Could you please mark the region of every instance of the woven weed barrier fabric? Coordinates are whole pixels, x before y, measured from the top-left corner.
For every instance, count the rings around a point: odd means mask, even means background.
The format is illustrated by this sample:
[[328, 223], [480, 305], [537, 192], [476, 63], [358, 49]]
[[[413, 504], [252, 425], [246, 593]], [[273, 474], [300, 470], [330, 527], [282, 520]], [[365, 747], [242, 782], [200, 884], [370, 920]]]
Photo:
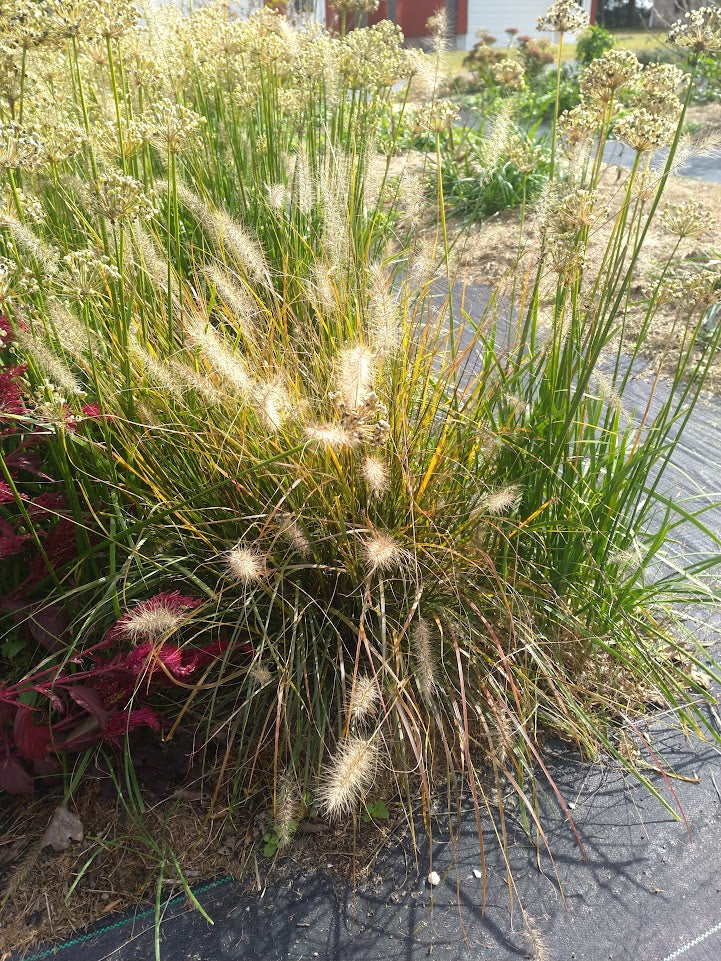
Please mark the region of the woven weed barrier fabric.
[[[613, 766], [580, 764], [561, 750], [550, 752], [549, 770], [570, 808], [586, 859], [550, 789], [542, 801], [551, 857], [541, 844], [537, 852], [511, 815], [510, 865], [517, 892], [552, 961], [717, 961], [721, 954], [721, 758], [715, 747], [690, 743], [679, 731], [653, 730], [654, 752], [680, 776], [669, 780], [651, 771], [655, 788], [684, 811], [680, 821], [674, 820], [645, 789]], [[376, 863], [370, 877], [353, 887], [319, 870], [298, 870], [261, 895], [224, 878], [197, 887], [197, 896], [214, 921], [212, 927], [178, 895], [164, 904], [160, 936], [161, 957], [170, 961], [208, 961], [325, 959], [329, 961], [374, 961], [378, 959], [484, 959], [500, 961], [533, 957], [523, 917], [517, 905], [511, 914], [506, 870], [491, 828], [486, 831], [486, 895], [484, 904], [480, 853], [472, 810], [463, 811], [457, 836], [451, 837], [446, 819], [438, 818], [432, 842], [422, 840], [416, 853], [408, 836], [398, 838]], [[154, 957], [154, 910], [146, 906], [62, 945], [42, 947], [25, 956], [25, 961], [55, 958], [61, 961], [147, 961]], [[433, 890], [426, 883], [431, 857], [442, 882]]]

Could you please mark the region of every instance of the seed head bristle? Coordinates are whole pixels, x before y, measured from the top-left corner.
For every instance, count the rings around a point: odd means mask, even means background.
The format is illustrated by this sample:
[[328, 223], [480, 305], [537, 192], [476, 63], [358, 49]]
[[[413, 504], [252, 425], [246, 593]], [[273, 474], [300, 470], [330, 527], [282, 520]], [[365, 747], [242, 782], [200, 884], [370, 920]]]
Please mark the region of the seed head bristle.
[[363, 465], [363, 475], [370, 493], [376, 496], [380, 496], [388, 489], [389, 479], [389, 472], [387, 466], [380, 458], [373, 456], [367, 456]]
[[199, 319], [193, 318], [186, 322], [186, 328], [189, 338], [200, 350], [201, 354], [221, 378], [228, 384], [237, 390], [242, 397], [247, 400], [251, 399], [255, 391], [255, 385], [247, 364], [241, 354], [226, 347], [221, 338], [211, 326]]
[[337, 381], [338, 391], [344, 403], [349, 410], [357, 410], [363, 403], [371, 391], [375, 372], [375, 361], [373, 353], [370, 349], [362, 345], [358, 345], [340, 352]]
[[298, 816], [301, 800], [297, 785], [290, 776], [285, 775], [281, 780], [278, 790], [275, 817], [275, 829], [279, 842], [279, 848], [285, 848], [291, 843], [298, 824]]
[[245, 586], [260, 582], [266, 574], [266, 560], [263, 555], [253, 548], [240, 544], [226, 554], [226, 566], [229, 573], [234, 580]]
[[363, 552], [368, 570], [372, 573], [391, 570], [399, 564], [403, 558], [404, 552], [392, 536], [384, 531], [375, 531], [363, 541]]
[[295, 517], [291, 513], [285, 512], [278, 515], [278, 529], [283, 538], [299, 553], [305, 556], [310, 553], [310, 543], [301, 526]]
[[345, 449], [353, 447], [357, 443], [352, 433], [341, 426], [334, 424], [317, 424], [307, 426], [305, 431], [307, 439], [321, 445], [335, 449]]
[[510, 486], [492, 491], [487, 492], [484, 496], [483, 501], [483, 505], [489, 513], [499, 515], [507, 513], [515, 509], [518, 504], [521, 492], [519, 485], [510, 485]]
[[63, 391], [66, 397], [82, 396], [84, 392], [80, 384], [66, 363], [45, 344], [38, 339], [19, 329], [16, 333], [16, 339], [20, 347], [29, 354], [52, 382]]
[[351, 813], [372, 783], [375, 775], [378, 759], [378, 747], [374, 738], [351, 737], [340, 746], [321, 777], [316, 797], [320, 808], [329, 819], [338, 819]]
[[372, 677], [365, 675], [360, 675], [356, 677], [351, 696], [349, 711], [351, 721], [357, 724], [361, 723], [375, 716], [378, 704], [379, 694], [376, 680]]
[[431, 630], [428, 621], [421, 616], [411, 636], [411, 641], [414, 660], [415, 679], [419, 690], [424, 699], [427, 703], [432, 699], [436, 686], [436, 661], [431, 642]]
[[231, 272], [213, 263], [205, 269], [205, 275], [213, 286], [217, 295], [230, 312], [234, 325], [245, 339], [251, 342], [255, 340], [258, 332], [256, 326], [256, 309], [249, 295]]

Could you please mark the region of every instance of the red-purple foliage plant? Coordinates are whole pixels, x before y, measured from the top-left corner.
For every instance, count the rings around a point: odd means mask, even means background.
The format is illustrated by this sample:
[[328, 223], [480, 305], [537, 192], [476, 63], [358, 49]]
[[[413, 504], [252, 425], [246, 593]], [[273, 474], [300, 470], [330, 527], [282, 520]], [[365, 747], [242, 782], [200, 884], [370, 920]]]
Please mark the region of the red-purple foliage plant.
[[200, 600], [175, 593], [161, 593], [134, 606], [109, 629], [101, 641], [83, 652], [75, 651], [60, 664], [41, 667], [13, 685], [0, 684], [0, 790], [15, 794], [32, 793], [35, 776], [48, 776], [60, 770], [58, 758], [62, 753], [75, 753], [98, 744], [118, 747], [126, 735], [140, 726], [159, 732], [162, 719], [152, 702], [155, 692], [181, 679], [186, 680], [222, 657], [229, 644], [218, 640], [200, 647], [169, 640], [167, 635], [178, 631]]

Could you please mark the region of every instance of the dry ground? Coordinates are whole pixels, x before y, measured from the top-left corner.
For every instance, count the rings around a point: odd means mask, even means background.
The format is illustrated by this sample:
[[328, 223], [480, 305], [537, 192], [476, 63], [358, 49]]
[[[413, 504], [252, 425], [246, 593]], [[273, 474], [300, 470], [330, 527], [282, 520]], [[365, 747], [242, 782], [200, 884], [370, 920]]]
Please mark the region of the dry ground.
[[145, 791], [146, 812], [131, 817], [118, 798], [103, 797], [102, 782], [90, 777], [77, 788], [68, 808], [81, 819], [86, 837], [59, 854], [38, 845], [60, 799], [49, 796], [9, 804], [0, 821], [0, 961], [6, 961], [12, 952], [25, 952], [42, 942], [59, 940], [141, 902], [154, 903], [157, 882], [162, 870], [161, 902], [185, 891], [170, 860], [161, 870], [161, 857], [149, 845], [174, 853], [189, 885], [229, 875], [260, 892], [271, 881], [278, 883], [295, 870], [321, 865], [334, 875], [356, 883], [369, 879], [374, 861], [401, 816], [393, 813], [388, 821], [360, 823], [356, 832], [345, 822], [335, 826], [312, 818], [302, 821], [291, 846], [272, 860], [264, 857], [262, 836], [273, 822], [270, 808], [249, 807], [231, 818], [224, 804], [211, 811], [208, 793], [203, 799], [196, 789], [179, 788], [166, 799], [154, 801]]

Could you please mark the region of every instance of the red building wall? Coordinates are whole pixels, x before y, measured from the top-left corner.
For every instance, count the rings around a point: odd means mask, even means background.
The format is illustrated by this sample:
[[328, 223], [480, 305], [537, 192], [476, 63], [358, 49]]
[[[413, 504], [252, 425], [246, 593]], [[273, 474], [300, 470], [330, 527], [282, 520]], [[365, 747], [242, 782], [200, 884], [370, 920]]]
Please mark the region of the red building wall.
[[[443, 6], [444, 0], [396, 0], [395, 7], [395, 20], [401, 27], [406, 37], [423, 37], [429, 35], [426, 26], [427, 19]], [[456, 0], [455, 23], [451, 23], [451, 33], [461, 35], [467, 33], [467, 8], [468, 0]], [[381, 0], [378, 11], [369, 19], [373, 23], [389, 18], [389, 7], [388, 0]], [[327, 1], [327, 21], [330, 26], [335, 13], [332, 8], [332, 0]]]
[[[409, 37], [428, 36], [426, 22], [437, 10], [443, 6], [443, 0], [396, 0], [397, 20], [405, 35]], [[467, 30], [467, 0], [457, 0], [455, 16], [455, 23], [450, 23], [451, 33], [456, 34], [464, 34]]]

